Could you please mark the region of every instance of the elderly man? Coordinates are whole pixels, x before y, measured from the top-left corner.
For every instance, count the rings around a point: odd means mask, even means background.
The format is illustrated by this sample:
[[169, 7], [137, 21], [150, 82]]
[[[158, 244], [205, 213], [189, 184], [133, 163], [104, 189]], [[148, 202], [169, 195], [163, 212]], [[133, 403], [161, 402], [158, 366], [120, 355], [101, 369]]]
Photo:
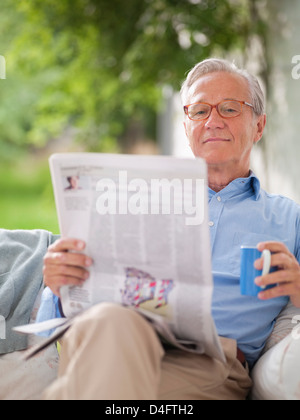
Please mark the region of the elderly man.
[[[262, 137], [266, 122], [263, 93], [257, 80], [246, 72], [223, 60], [211, 59], [200, 63], [192, 69], [182, 87], [182, 97], [185, 115], [185, 131], [194, 155], [206, 159], [208, 169], [210, 222], [213, 271], [215, 288], [212, 305], [213, 315], [227, 361], [222, 363], [205, 355], [196, 355], [174, 349], [164, 348], [150, 324], [131, 310], [109, 304], [99, 304], [80, 317], [64, 338], [59, 377], [45, 394], [45, 398], [56, 399], [245, 399], [252, 384], [247, 366], [252, 367], [258, 358], [273, 327], [274, 320], [290, 298], [293, 304], [300, 307], [300, 229], [300, 207], [290, 200], [268, 194], [260, 188], [260, 182], [250, 169], [250, 157], [252, 148]], [[85, 247], [83, 242], [72, 239], [61, 239], [50, 247], [44, 261], [45, 284], [58, 296], [61, 285], [82, 284], [88, 277], [87, 268], [93, 263], [89, 257], [81, 254]], [[275, 283], [274, 288], [261, 292], [258, 298], [240, 296], [239, 283], [239, 255], [240, 245], [258, 246], [259, 250], [269, 249], [272, 253], [272, 266], [278, 267], [277, 271], [256, 279], [257, 284], [264, 286]], [[260, 259], [255, 262], [258, 269], [263, 267]]]

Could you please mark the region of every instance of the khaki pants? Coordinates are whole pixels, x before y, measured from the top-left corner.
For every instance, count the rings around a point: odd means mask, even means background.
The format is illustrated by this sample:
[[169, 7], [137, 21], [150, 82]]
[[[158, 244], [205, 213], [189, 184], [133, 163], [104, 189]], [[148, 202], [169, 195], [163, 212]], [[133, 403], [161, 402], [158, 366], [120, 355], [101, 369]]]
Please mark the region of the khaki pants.
[[228, 363], [222, 363], [205, 355], [197, 355], [178, 350], [164, 350], [152, 326], [141, 316], [134, 311], [115, 304], [99, 304], [80, 316], [64, 337], [58, 379], [45, 391], [44, 398], [51, 400], [86, 400], [90, 399], [101, 400], [206, 400], [241, 400], [246, 398], [252, 384], [247, 371], [236, 358], [237, 349], [235, 340], [220, 338]]

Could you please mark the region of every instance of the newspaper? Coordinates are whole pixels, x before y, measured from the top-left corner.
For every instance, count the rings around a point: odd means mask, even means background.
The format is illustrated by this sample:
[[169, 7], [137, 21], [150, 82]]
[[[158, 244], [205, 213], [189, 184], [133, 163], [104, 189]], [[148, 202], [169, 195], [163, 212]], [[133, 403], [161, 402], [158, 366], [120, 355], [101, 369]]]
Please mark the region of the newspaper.
[[[182, 159], [173, 157], [82, 153], [54, 154], [50, 159], [50, 167], [61, 233], [63, 237], [70, 237], [84, 240], [88, 247], [83, 251], [94, 260], [90, 272], [90, 278], [80, 287], [62, 287], [61, 292], [61, 304], [69, 326], [72, 319], [85, 310], [100, 302], [112, 302], [127, 306], [139, 312], [151, 322], [163, 340], [177, 347], [190, 351], [207, 354], [224, 361], [224, 356], [211, 314], [211, 302], [213, 288], [208, 220], [207, 177], [206, 163], [201, 159]], [[60, 326], [64, 332], [63, 320], [53, 320], [54, 324], [39, 327]]]

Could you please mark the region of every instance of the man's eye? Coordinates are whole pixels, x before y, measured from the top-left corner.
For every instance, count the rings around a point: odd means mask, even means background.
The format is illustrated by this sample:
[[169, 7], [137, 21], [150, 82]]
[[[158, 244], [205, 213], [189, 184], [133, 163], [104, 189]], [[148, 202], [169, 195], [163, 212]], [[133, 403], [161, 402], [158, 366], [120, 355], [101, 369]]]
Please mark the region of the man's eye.
[[227, 115], [232, 114], [238, 114], [239, 112], [239, 111], [233, 108], [226, 108], [228, 109], [224, 109], [221, 111], [225, 114], [229, 114]]

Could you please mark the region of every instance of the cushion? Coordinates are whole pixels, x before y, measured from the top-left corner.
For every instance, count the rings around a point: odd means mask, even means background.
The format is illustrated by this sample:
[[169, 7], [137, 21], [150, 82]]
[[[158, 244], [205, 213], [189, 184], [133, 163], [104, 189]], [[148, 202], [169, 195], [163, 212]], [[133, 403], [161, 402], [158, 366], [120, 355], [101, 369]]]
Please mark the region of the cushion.
[[252, 399], [261, 400], [300, 400], [300, 326], [298, 323], [300, 320], [300, 308], [297, 308], [290, 302], [279, 315], [277, 319], [272, 333], [268, 339], [262, 355], [252, 371], [251, 375], [254, 383], [252, 394]]
[[263, 353], [267, 351], [282, 340], [288, 335], [292, 332], [295, 327], [295, 324], [297, 324], [297, 318], [300, 322], [300, 308], [294, 307], [290, 301], [287, 306], [283, 309], [277, 318], [274, 328], [271, 334], [266, 343]]
[[[21, 359], [27, 351], [19, 351], [0, 356], [0, 400], [37, 400], [41, 399], [43, 391], [56, 379], [59, 359], [57, 350], [54, 344], [33, 358], [26, 362]], [[37, 298], [31, 316], [31, 322], [35, 322], [37, 312], [40, 304], [41, 292]], [[42, 338], [34, 336], [30, 336], [29, 341], [29, 346], [36, 344]]]
[[300, 400], [300, 326], [295, 324], [292, 332], [281, 341], [267, 351], [259, 360], [252, 371], [252, 378], [254, 383], [251, 398], [255, 400]]

